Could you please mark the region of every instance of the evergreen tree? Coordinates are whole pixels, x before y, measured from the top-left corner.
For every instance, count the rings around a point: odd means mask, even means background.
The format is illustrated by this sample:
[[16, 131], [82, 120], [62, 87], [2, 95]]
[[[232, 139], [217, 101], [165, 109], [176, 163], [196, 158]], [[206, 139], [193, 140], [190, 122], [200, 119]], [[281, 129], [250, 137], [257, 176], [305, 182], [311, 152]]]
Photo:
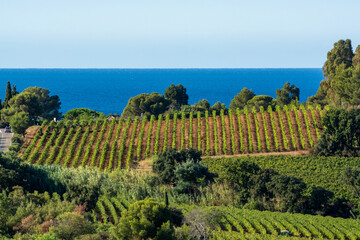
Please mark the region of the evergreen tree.
[[174, 109], [180, 109], [182, 105], [188, 105], [188, 101], [189, 97], [187, 93], [186, 92], [186, 88], [184, 87], [180, 84], [176, 86], [173, 84], [165, 90], [164, 95], [165, 99], [172, 101], [171, 106]]
[[8, 102], [12, 97], [12, 91], [11, 86], [9, 80], [7, 83], [6, 93], [3, 105], [4, 108], [8, 107]]
[[237, 94], [231, 102], [229, 108], [233, 110], [235, 110], [238, 108], [241, 110], [245, 107], [248, 101], [254, 97], [255, 97], [255, 93], [253, 91], [246, 88], [243, 88], [240, 93]]
[[334, 44], [334, 48], [328, 52], [326, 61], [323, 67], [323, 72], [325, 79], [320, 84], [320, 86], [316, 94], [308, 99], [309, 104], [319, 104], [323, 106], [329, 104], [335, 106], [339, 106], [343, 103], [340, 96], [336, 91], [334, 86], [340, 84], [335, 82], [337, 81], [336, 74], [340, 65], [344, 70], [352, 67], [353, 62], [354, 54], [352, 49], [351, 40], [347, 39], [348, 40], [340, 40]]
[[352, 60], [353, 62], [353, 66], [356, 66], [360, 64], [360, 44], [356, 49], [355, 54]]
[[11, 93], [12, 97], [13, 97], [19, 93], [18, 91], [17, 93], [16, 85], [12, 85], [12, 89]]
[[290, 83], [288, 82], [286, 82], [282, 89], [277, 89], [276, 92], [277, 99], [276, 100], [278, 105], [282, 106], [291, 104], [293, 102], [299, 101], [299, 96], [300, 92], [299, 88], [297, 88], [293, 83], [290, 87]]

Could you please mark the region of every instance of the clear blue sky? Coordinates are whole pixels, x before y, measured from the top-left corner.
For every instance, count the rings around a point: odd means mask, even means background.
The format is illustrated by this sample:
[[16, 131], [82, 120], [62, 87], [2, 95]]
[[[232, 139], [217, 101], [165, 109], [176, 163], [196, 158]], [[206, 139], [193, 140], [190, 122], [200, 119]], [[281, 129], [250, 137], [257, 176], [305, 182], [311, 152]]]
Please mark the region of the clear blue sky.
[[360, 0], [252, 0], [220, 0], [216, 1], [210, 0], [126, 0], [63, 0], [59, 1], [47, 0], [0, 0], [0, 68], [22, 68], [26, 67], [45, 68], [183, 68], [196, 67], [202, 68], [291, 67], [321, 67], [326, 58], [326, 54], [337, 40], [348, 38], [352, 40], [354, 50], [360, 42], [359, 18]]

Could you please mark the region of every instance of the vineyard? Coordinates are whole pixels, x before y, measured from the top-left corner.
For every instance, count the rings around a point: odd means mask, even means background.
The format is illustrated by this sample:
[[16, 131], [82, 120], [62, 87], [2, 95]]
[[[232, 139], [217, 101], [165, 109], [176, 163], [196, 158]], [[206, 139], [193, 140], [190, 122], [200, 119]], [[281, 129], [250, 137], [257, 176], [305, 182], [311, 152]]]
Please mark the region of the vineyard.
[[[251, 210], [232, 208], [234, 207], [211, 207], [216, 212], [220, 211], [223, 217], [212, 233], [212, 239], [297, 239], [300, 237], [320, 239], [360, 239], [359, 220], [307, 215]], [[128, 203], [118, 200], [122, 198], [111, 198], [103, 197], [96, 203], [96, 214], [100, 220], [101, 216], [104, 222], [110, 221], [112, 223], [117, 224], [121, 216], [121, 212], [127, 208]], [[284, 230], [291, 232], [292, 236], [280, 236], [280, 232]]]
[[34, 164], [58, 164], [69, 167], [75, 167], [88, 165], [104, 170], [110, 170], [118, 168], [127, 168], [137, 161], [159, 154], [167, 148], [175, 148], [179, 150], [185, 148], [193, 148], [201, 150], [204, 156], [244, 154], [266, 152], [279, 152], [309, 149], [314, 146], [321, 133], [320, 122], [323, 114], [323, 110], [310, 107], [306, 109], [302, 106], [298, 109], [294, 106], [285, 106], [283, 110], [278, 107], [274, 112], [270, 107], [266, 110], [261, 107], [259, 112], [252, 108], [234, 112], [230, 110], [227, 116], [222, 110], [218, 116], [215, 112], [205, 112], [204, 116], [199, 113], [191, 114], [188, 119], [185, 114], [159, 115], [157, 119], [153, 116], [141, 119], [137, 116], [134, 120], [130, 119], [110, 120], [80, 122], [74, 121], [44, 122], [31, 140], [25, 143], [21, 151], [22, 159]]

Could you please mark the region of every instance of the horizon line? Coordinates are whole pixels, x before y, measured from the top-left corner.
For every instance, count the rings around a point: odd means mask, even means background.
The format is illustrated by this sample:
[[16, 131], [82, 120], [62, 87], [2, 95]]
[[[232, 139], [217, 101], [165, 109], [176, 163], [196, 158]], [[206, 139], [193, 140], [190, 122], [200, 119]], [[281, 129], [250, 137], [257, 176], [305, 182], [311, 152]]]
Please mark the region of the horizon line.
[[111, 70], [112, 69], [125, 70], [129, 70], [134, 69], [134, 70], [138, 69], [151, 70], [160, 70], [164, 69], [175, 70], [180, 69], [178, 70], [193, 69], [322, 69], [322, 67], [218, 67], [220, 68], [212, 67], [203, 67], [205, 68], [197, 67], [190, 67], [188, 68], [184, 67], [164, 68], [157, 67], [153, 68], [149, 68], [143, 67], [145, 68], [138, 67], [140, 68], [134, 67], [126, 68], [122, 68], [108, 67], [110, 68], [103, 67], [105, 68], [97, 67], [78, 67], [80, 68], [72, 67], [22, 67], [11, 67], [7, 68], [0, 68], [0, 70], [15, 69], [21, 69], [25, 70], [30, 69], [73, 69], [75, 70], [80, 69], [78, 70], [85, 69], [83, 70], [90, 69], [107, 69]]

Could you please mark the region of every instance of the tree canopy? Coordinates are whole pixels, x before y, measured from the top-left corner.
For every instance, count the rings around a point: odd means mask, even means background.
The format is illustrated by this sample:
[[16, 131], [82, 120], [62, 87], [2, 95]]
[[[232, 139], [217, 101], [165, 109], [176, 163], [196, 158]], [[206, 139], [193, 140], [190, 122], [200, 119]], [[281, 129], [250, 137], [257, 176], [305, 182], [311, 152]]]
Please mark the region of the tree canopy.
[[295, 86], [293, 83], [291, 86], [289, 82], [286, 82], [282, 89], [277, 89], [276, 92], [277, 99], [276, 100], [278, 105], [282, 106], [291, 104], [293, 102], [297, 102], [299, 101], [300, 89]]
[[[360, 59], [359, 54], [360, 50], [360, 46], [358, 46], [354, 54], [352, 49], [351, 40], [347, 39], [348, 40], [340, 40], [334, 44], [334, 46], [332, 50], [328, 52], [326, 61], [322, 69], [325, 79], [321, 83], [316, 95], [308, 98], [308, 102], [311, 104], [315, 104], [337, 106], [347, 106], [353, 104], [358, 104], [357, 100], [353, 101], [349, 98], [352, 98], [354, 94], [349, 94], [348, 88], [349, 89], [357, 90], [359, 88], [354, 88], [360, 84], [357, 78], [357, 67], [359, 64]], [[345, 90], [345, 93], [342, 91]]]
[[64, 120], [88, 120], [96, 118], [99, 119], [105, 119], [106, 117], [107, 116], [103, 113], [99, 112], [86, 108], [76, 108], [70, 110], [63, 115]]
[[235, 110], [238, 108], [241, 110], [247, 105], [248, 101], [255, 97], [255, 93], [253, 91], [246, 88], [243, 88], [240, 93], [237, 94], [231, 102], [229, 108], [233, 110]]
[[269, 108], [267, 107], [269, 106], [273, 108], [275, 107], [276, 103], [275, 99], [270, 96], [264, 95], [257, 95], [248, 101], [247, 104], [248, 108], [251, 109], [254, 107], [255, 107], [258, 112], [261, 106], [265, 107], [263, 108], [265, 109]]
[[170, 100], [171, 102], [171, 107], [174, 109], [178, 110], [180, 109], [182, 105], [188, 105], [188, 101], [189, 97], [187, 93], [186, 92], [186, 88], [179, 84], [176, 87], [174, 84], [170, 84], [172, 85], [166, 89], [164, 93], [165, 99]]
[[171, 103], [171, 101], [164, 98], [161, 94], [157, 93], [145, 94], [146, 93], [135, 96], [129, 99], [129, 101], [122, 114], [122, 117], [132, 117], [139, 116], [142, 114], [146, 115], [144, 116], [158, 115], [165, 112], [168, 108]]

